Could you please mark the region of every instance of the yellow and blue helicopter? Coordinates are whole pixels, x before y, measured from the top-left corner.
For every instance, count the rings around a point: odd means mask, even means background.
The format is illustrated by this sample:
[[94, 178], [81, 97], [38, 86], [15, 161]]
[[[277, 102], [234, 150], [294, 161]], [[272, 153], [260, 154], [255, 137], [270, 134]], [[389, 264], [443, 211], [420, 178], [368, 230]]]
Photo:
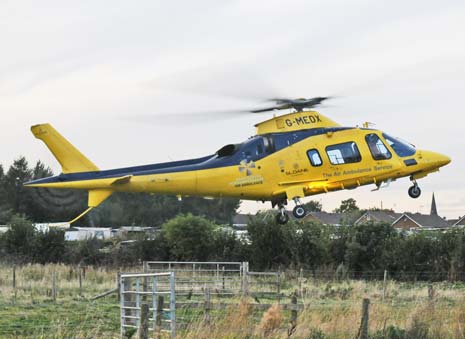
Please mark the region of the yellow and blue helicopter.
[[70, 222], [72, 223], [100, 204], [115, 192], [146, 192], [181, 196], [234, 197], [246, 200], [271, 201], [273, 207], [278, 206], [277, 223], [284, 224], [290, 219], [284, 208], [289, 199], [295, 201], [293, 215], [297, 218], [302, 218], [307, 214], [300, 199], [308, 196], [372, 184], [378, 189], [401, 177], [409, 177], [413, 184], [407, 192], [414, 199], [422, 194], [416, 180], [440, 169], [451, 161], [449, 157], [435, 152], [417, 149], [412, 145], [379, 130], [363, 127], [344, 127], [312, 109], [327, 98], [319, 97], [307, 99], [273, 99], [276, 104], [271, 107], [250, 111], [255, 113], [286, 109], [294, 109], [291, 113], [273, 117], [256, 125], [256, 135], [242, 143], [226, 145], [213, 154], [201, 158], [117, 169], [101, 170], [55, 130], [50, 124], [35, 125], [31, 129], [36, 138], [44, 142], [62, 166], [62, 174], [29, 182], [25, 186], [88, 190], [88, 209]]

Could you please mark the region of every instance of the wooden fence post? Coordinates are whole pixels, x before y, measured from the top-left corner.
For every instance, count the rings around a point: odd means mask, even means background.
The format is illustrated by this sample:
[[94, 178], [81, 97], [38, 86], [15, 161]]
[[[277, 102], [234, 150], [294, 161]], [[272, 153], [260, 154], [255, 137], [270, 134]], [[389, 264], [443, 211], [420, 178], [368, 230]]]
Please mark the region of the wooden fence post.
[[[12, 282], [14, 294], [14, 303], [16, 303], [17, 292], [16, 287], [16, 264], [14, 264], [13, 267], [13, 277]], [[31, 296], [32, 294], [32, 288], [31, 290]]]
[[429, 301], [433, 301], [434, 299], [434, 288], [432, 284], [429, 284], [428, 287], [428, 297]]
[[362, 317], [361, 321], [360, 334], [359, 338], [362, 339], [369, 339], [368, 334], [369, 314], [369, 307], [370, 301], [367, 297], [363, 299], [362, 312]]
[[79, 288], [79, 297], [82, 297], [83, 296], [82, 279], [82, 271], [80, 266], [78, 269]]
[[12, 281], [13, 289], [16, 289], [16, 264], [14, 264], [13, 267], [13, 277]]
[[291, 314], [290, 323], [291, 327], [288, 330], [288, 338], [289, 338], [294, 334], [296, 330], [298, 313], [297, 304], [297, 298], [298, 292], [296, 289], [295, 291], [291, 298]]
[[141, 306], [141, 314], [139, 332], [139, 339], [148, 339], [148, 335], [149, 315], [149, 305], [146, 303], [142, 303]]
[[55, 303], [56, 301], [57, 294], [56, 285], [56, 273], [57, 272], [53, 271], [52, 276], [52, 298]]
[[384, 270], [383, 285], [383, 299], [382, 299], [384, 303], [385, 297], [386, 299], [387, 283], [387, 270]]
[[225, 291], [225, 268], [223, 265], [222, 270], [222, 290], [224, 294]]
[[205, 290], [205, 301], [204, 305], [205, 311], [205, 322], [208, 324], [210, 324], [210, 318], [211, 300], [211, 294], [210, 289], [208, 286]]
[[162, 337], [162, 331], [161, 333], [162, 327], [163, 310], [164, 304], [164, 297], [161, 295], [158, 296], [157, 305], [156, 325], [156, 337], [157, 339], [161, 339]]
[[122, 272], [118, 271], [116, 277], [116, 283], [118, 292], [117, 295], [117, 300], [120, 301], [121, 297], [121, 292], [120, 294], [121, 286], [121, 273]]

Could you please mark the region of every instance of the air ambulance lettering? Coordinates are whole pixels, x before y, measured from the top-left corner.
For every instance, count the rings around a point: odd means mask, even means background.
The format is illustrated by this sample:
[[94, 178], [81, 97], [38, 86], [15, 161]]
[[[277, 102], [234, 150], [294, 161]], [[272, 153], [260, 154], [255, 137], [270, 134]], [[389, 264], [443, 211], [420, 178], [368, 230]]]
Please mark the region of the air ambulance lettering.
[[294, 119], [285, 119], [285, 123], [288, 127], [292, 127], [295, 125], [299, 126], [304, 125], [314, 124], [322, 121], [319, 115], [306, 115], [308, 116], [303, 116], [297, 117]]

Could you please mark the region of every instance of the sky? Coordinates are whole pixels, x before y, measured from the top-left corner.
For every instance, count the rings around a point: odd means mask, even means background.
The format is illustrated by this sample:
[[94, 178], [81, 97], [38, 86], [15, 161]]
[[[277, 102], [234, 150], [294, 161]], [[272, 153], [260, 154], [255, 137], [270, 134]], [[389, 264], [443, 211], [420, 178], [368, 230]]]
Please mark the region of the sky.
[[[408, 178], [391, 183], [389, 188], [375, 192], [369, 187], [315, 196], [329, 212], [337, 207], [342, 199], [355, 198], [361, 208], [380, 207], [429, 213], [432, 192], [436, 195], [439, 214], [453, 219], [465, 214], [465, 139], [464, 135], [465, 109], [465, 2], [456, 0], [434, 1], [390, 1], [354, 0], [349, 3], [341, 0], [283, 1], [215, 1], [211, 0], [185, 1], [54, 1], [0, 0], [0, 164], [7, 167], [22, 154], [32, 163], [40, 159], [58, 173], [61, 168], [42, 143], [34, 138], [28, 129], [33, 124], [49, 122], [102, 169], [191, 158], [211, 154], [224, 145], [242, 141], [255, 133], [253, 125], [271, 117], [272, 113], [260, 115], [228, 115], [226, 111], [255, 107], [265, 98], [331, 96], [335, 98], [319, 109], [325, 115], [345, 126], [361, 125], [365, 121], [376, 123], [374, 127], [408, 140], [419, 148], [444, 153], [452, 158], [452, 163], [418, 182], [424, 194], [415, 201], [407, 196]], [[248, 212], [269, 208], [269, 204], [248, 202], [241, 205], [241, 211]]]

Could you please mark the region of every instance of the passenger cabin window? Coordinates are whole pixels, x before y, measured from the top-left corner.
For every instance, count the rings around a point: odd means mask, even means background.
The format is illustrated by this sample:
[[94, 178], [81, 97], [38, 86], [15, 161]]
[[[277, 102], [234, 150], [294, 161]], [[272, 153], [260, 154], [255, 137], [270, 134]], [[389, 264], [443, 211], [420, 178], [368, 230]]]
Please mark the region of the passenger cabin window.
[[372, 155], [374, 160], [383, 160], [390, 159], [392, 156], [391, 152], [389, 151], [383, 142], [379, 137], [377, 134], [372, 133], [367, 135], [366, 134], [365, 140], [366, 139], [367, 144]]
[[332, 165], [343, 164], [361, 162], [361, 156], [358, 148], [355, 142], [348, 142], [340, 144], [334, 145], [326, 147], [326, 152], [330, 161]]
[[383, 136], [388, 144], [390, 145], [396, 154], [400, 157], [405, 157], [414, 155], [416, 153], [416, 149], [411, 145], [397, 138], [390, 136], [383, 132]]
[[322, 161], [319, 153], [318, 150], [314, 149], [312, 149], [307, 151], [307, 155], [312, 165], [312, 166], [317, 167], [322, 165]]

